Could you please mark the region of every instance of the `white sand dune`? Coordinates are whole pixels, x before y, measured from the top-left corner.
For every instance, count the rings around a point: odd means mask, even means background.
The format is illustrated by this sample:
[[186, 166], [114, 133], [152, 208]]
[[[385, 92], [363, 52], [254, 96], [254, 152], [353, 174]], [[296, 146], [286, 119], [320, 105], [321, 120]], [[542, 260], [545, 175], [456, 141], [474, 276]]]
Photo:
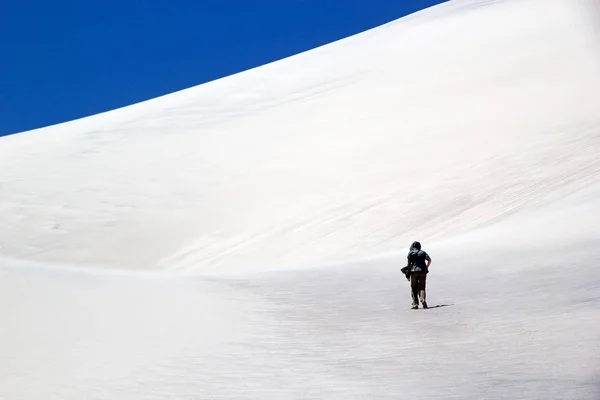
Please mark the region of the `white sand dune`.
[[[278, 62], [123, 109], [0, 139], [0, 355], [0, 399], [404, 399], [600, 399], [600, 390], [600, 56], [594, 4], [569, 0], [455, 0], [332, 44]], [[411, 311], [407, 283], [399, 272], [411, 241], [420, 239], [434, 260], [429, 281], [429, 304], [446, 306], [425, 311]]]

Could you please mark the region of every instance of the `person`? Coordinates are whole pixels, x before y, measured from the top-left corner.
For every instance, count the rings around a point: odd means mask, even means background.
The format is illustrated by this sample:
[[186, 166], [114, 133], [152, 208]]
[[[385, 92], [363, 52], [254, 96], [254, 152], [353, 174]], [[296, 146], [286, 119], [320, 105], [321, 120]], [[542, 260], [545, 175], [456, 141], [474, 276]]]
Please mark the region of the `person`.
[[412, 309], [418, 309], [419, 305], [419, 300], [422, 304], [423, 308], [428, 308], [426, 300], [426, 279], [429, 272], [429, 268], [431, 264], [431, 258], [425, 251], [421, 250], [421, 246], [420, 242], [416, 241], [412, 243], [407, 256], [407, 266], [402, 269], [402, 271], [410, 282], [411, 287]]

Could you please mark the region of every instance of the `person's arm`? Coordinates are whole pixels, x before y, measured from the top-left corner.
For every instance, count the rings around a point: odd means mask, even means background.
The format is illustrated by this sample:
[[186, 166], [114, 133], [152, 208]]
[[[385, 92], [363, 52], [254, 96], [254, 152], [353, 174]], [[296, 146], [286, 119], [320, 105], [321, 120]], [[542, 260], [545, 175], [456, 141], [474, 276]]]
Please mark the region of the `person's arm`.
[[427, 267], [428, 270], [431, 264], [431, 259], [429, 255], [427, 253], [425, 257], [427, 262], [426, 268]]

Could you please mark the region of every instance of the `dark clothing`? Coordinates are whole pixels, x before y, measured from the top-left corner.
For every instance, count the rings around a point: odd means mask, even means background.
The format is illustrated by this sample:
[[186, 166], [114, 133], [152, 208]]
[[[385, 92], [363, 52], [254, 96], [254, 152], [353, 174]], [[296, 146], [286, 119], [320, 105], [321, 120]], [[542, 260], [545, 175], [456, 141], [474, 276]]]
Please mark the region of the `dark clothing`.
[[427, 253], [421, 249], [421, 244], [418, 242], [414, 242], [411, 247], [407, 256], [407, 266], [401, 270], [410, 281], [412, 302], [413, 308], [418, 308], [419, 301], [423, 304], [424, 308], [427, 308], [426, 299], [426, 280], [428, 272], [427, 261], [431, 261], [431, 259]]
[[416, 273], [411, 273], [410, 277], [411, 289], [412, 305], [414, 306], [419, 304], [419, 301], [424, 302], [426, 299], [426, 282], [427, 274], [423, 272], [414, 272]]
[[414, 248], [411, 248], [408, 254], [407, 258], [408, 264], [411, 268], [411, 273], [420, 272], [429, 273], [426, 262], [431, 260], [429, 256], [425, 251]]

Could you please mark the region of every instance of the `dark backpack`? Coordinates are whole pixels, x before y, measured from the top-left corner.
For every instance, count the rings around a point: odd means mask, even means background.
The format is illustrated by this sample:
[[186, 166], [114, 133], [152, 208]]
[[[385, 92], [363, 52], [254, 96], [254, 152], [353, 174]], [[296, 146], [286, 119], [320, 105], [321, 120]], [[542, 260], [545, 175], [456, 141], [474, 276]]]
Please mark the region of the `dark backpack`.
[[411, 249], [407, 257], [407, 265], [401, 269], [401, 272], [405, 275], [407, 279], [410, 279], [410, 275], [412, 271], [413, 267], [417, 265], [417, 258], [418, 250], [417, 250], [416, 254], [414, 249]]
[[413, 267], [418, 267], [422, 272], [428, 273], [426, 263], [425, 254], [422, 250], [414, 249], [409, 252], [407, 257], [408, 265], [412, 271]]

